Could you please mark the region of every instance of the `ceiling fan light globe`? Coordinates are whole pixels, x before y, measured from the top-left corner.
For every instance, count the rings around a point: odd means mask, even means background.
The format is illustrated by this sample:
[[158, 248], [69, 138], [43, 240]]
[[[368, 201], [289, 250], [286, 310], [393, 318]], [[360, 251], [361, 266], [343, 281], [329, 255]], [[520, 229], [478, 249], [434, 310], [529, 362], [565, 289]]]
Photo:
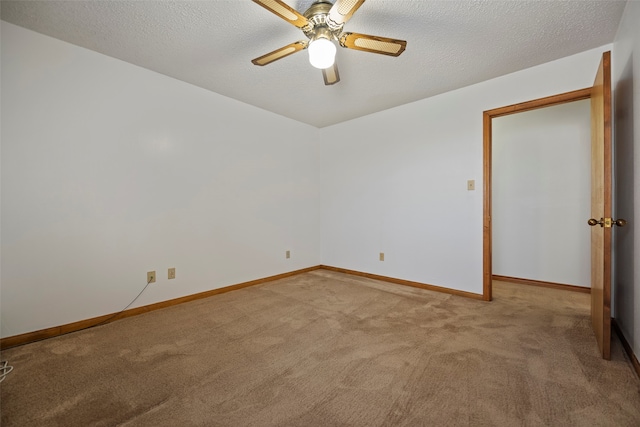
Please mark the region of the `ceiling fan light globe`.
[[308, 48], [309, 54], [309, 60], [312, 66], [319, 69], [325, 69], [333, 66], [334, 62], [335, 62], [336, 48], [335, 44], [326, 38], [318, 38], [310, 43]]

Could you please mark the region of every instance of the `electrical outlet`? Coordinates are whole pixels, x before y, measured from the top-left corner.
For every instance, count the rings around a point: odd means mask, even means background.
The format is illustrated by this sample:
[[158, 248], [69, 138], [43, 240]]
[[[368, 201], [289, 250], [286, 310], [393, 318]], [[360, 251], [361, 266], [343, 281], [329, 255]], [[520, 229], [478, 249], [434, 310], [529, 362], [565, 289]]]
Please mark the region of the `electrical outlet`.
[[384, 261], [384, 258], [385, 256], [383, 252], [380, 252], [379, 256], [379, 260], [382, 261]]
[[468, 180], [467, 183], [467, 187], [468, 191], [472, 191], [475, 190], [475, 180]]
[[169, 268], [168, 271], [168, 279], [175, 279], [176, 275], [176, 269], [174, 268]]
[[155, 283], [156, 281], [156, 273], [155, 271], [151, 271], [147, 273], [147, 282], [150, 283]]
[[291, 256], [290, 252], [288, 249], [286, 252], [286, 257], [288, 260]]

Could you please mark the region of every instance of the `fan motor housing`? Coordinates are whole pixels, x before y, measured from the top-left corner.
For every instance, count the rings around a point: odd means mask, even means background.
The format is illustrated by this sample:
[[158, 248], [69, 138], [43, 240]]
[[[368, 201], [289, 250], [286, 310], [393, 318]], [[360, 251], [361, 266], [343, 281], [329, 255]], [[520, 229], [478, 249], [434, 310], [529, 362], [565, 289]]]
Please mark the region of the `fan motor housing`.
[[329, 18], [329, 12], [334, 4], [326, 0], [318, 0], [311, 5], [304, 13], [304, 17], [308, 19], [310, 26], [307, 28], [303, 28], [303, 31], [308, 38], [312, 40], [321, 37], [331, 40], [338, 40], [338, 36], [341, 32], [344, 24], [337, 24]]

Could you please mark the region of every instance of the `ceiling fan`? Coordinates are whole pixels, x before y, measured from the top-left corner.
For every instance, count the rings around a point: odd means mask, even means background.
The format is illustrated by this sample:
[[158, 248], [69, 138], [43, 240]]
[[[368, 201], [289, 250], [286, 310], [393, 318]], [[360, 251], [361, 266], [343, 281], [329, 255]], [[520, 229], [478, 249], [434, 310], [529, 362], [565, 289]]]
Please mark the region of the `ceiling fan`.
[[295, 42], [285, 46], [252, 60], [253, 64], [263, 66], [302, 50], [309, 48], [309, 60], [313, 66], [322, 70], [325, 85], [332, 85], [340, 81], [338, 70], [335, 60], [336, 47], [334, 41], [338, 42], [341, 47], [392, 56], [399, 56], [406, 48], [407, 41], [356, 33], [343, 32], [343, 26], [366, 0], [337, 0], [334, 4], [327, 0], [316, 0], [303, 15], [280, 0], [252, 0], [303, 31], [308, 39]]

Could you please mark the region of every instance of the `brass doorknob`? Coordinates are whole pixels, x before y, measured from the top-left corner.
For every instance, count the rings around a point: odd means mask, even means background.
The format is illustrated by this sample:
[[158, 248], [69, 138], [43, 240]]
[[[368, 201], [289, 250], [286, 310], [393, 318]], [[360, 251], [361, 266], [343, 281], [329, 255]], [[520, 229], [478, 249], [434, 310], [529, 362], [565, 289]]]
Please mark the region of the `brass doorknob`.
[[592, 218], [587, 221], [587, 222], [589, 226], [594, 226], [600, 224], [601, 226], [603, 225], [603, 221], [602, 219], [599, 221], [593, 218]]
[[592, 218], [587, 221], [587, 222], [589, 226], [592, 226], [599, 225], [602, 227], [610, 228], [611, 226], [616, 225], [620, 227], [626, 226], [627, 222], [627, 221], [623, 219], [613, 220], [610, 218], [602, 218], [599, 220]]

